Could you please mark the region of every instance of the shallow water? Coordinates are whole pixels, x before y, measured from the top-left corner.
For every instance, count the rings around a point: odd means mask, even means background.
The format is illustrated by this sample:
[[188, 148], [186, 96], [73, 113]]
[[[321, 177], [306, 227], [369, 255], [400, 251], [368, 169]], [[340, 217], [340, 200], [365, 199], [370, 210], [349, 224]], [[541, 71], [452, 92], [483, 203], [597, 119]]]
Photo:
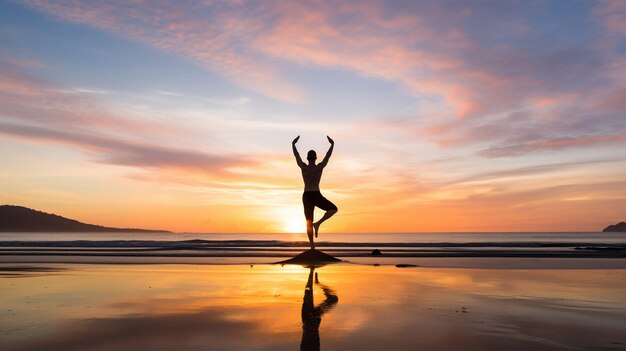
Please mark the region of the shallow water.
[[626, 349], [626, 269], [538, 270], [500, 269], [400, 268], [337, 264], [311, 270], [300, 266], [260, 265], [28, 265], [2, 264], [0, 268], [0, 347], [4, 350], [212, 350], [276, 350], [317, 349], [317, 339], [322, 350], [416, 350], [479, 350], [526, 349], [541, 350]]

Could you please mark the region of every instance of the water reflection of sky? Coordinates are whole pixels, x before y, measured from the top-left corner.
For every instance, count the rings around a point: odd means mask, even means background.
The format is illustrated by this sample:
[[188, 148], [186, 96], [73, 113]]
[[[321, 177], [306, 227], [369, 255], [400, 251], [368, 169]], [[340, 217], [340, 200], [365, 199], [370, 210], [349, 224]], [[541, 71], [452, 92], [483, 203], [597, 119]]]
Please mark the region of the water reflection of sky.
[[617, 348], [626, 346], [626, 283], [624, 270], [512, 270], [399, 268], [344, 265], [336, 265], [317, 268], [318, 285], [309, 269], [297, 266], [276, 266], [128, 265], [67, 265], [67, 270], [43, 272], [15, 272], [0, 277], [0, 345], [3, 350], [181, 350], [295, 350], [303, 340], [304, 309], [307, 304], [307, 286], [312, 287], [313, 307], [320, 311], [330, 305], [320, 316], [318, 333], [322, 350], [376, 350], [385, 349], [412, 350], [420, 347], [431, 350], [460, 349], [505, 349], [509, 345], [531, 349], [552, 349]]

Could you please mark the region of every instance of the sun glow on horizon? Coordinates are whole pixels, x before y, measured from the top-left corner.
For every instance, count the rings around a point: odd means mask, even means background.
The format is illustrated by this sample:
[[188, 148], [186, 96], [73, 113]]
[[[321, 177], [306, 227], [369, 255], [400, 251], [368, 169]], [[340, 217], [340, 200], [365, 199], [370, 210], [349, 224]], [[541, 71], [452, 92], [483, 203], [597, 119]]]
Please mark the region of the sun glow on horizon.
[[279, 229], [281, 232], [294, 234], [301, 233], [306, 233], [306, 222], [301, 208], [294, 206], [279, 209], [275, 214], [276, 217], [280, 218], [280, 223], [277, 229]]
[[284, 232], [291, 233], [299, 233], [306, 232], [306, 225], [304, 219], [289, 218], [283, 223], [283, 227], [282, 228]]

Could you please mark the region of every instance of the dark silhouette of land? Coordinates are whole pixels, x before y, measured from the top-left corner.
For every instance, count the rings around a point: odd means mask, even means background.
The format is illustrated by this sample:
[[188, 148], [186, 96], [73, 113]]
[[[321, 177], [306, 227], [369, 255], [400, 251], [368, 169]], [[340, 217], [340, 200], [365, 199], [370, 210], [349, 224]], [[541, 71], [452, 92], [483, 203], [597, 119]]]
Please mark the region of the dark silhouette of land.
[[[292, 142], [292, 150], [298, 166], [301, 170], [304, 183], [304, 190], [302, 198], [307, 228], [307, 234], [309, 239], [311, 250], [315, 249], [315, 245], [313, 235], [317, 238], [321, 224], [337, 213], [338, 209], [335, 205], [321, 194], [319, 185], [321, 180], [323, 170], [326, 166], [332, 154], [334, 147], [334, 140], [327, 136], [330, 146], [323, 160], [316, 165], [317, 155], [314, 150], [310, 150], [307, 154], [307, 159], [308, 163], [304, 163], [301, 158], [296, 146], [300, 136], [297, 136]], [[315, 206], [327, 212], [321, 217], [318, 221], [314, 222], [314, 212]]]
[[[320, 340], [319, 329], [323, 315], [331, 310], [338, 302], [338, 296], [331, 288], [323, 284], [319, 283], [318, 275], [315, 271], [315, 267], [309, 267], [310, 271], [304, 293], [302, 308], [301, 313], [303, 326], [302, 341], [301, 339], [300, 350], [313, 350], [317, 351], [320, 350]], [[313, 276], [315, 276], [315, 284], [321, 287], [325, 296], [325, 300], [319, 306], [315, 306], [314, 302], [313, 281]]]
[[614, 225], [610, 225], [602, 230], [604, 231], [602, 232], [626, 232], [626, 223], [624, 222], [620, 222]]
[[78, 221], [20, 206], [6, 205], [0, 205], [0, 232], [169, 232], [164, 230], [154, 230], [131, 228], [115, 228], [83, 223]]

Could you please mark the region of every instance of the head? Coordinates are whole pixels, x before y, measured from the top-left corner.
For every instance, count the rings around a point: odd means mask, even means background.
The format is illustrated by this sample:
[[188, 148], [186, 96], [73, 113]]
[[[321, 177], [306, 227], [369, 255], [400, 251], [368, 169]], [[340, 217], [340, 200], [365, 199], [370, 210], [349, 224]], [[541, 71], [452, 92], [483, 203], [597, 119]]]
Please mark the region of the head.
[[310, 163], [314, 163], [316, 161], [317, 157], [316, 152], [314, 150], [310, 150], [307, 155], [307, 159], [309, 162]]

